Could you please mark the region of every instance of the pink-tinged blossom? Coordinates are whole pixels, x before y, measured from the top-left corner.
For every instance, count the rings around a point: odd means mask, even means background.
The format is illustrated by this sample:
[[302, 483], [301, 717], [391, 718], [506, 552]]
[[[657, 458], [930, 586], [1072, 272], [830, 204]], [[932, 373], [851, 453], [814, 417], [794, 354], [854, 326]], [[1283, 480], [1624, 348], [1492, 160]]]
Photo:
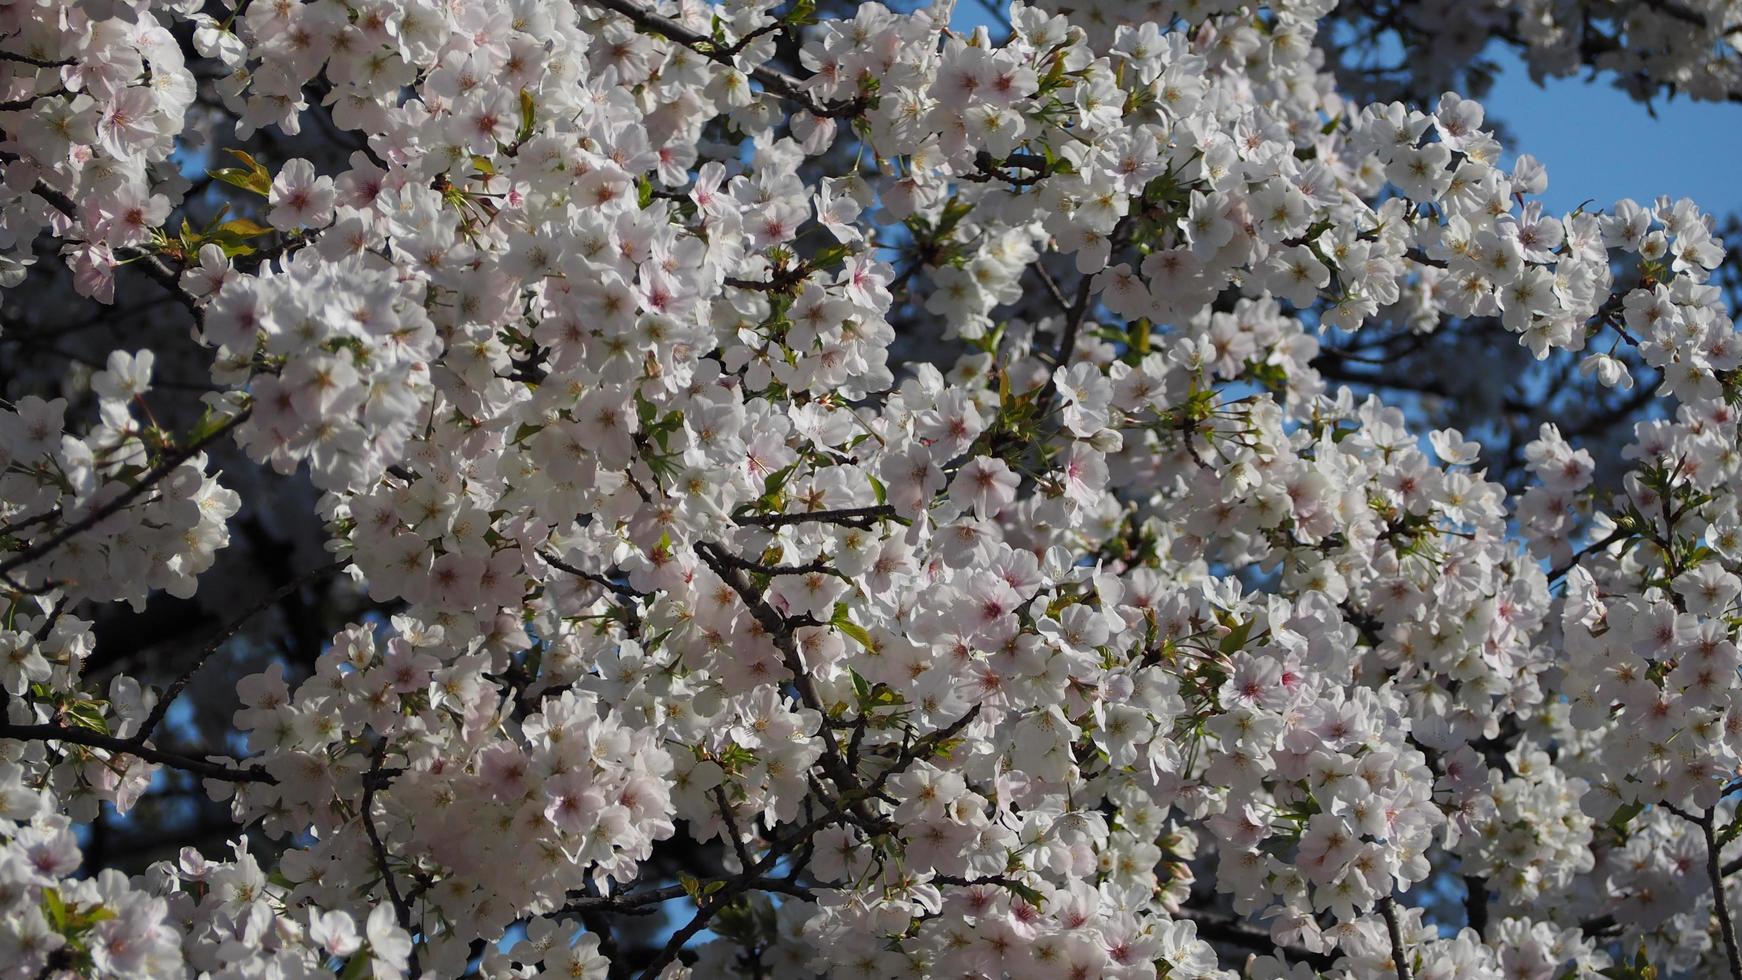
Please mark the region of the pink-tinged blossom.
[[[1012, 4], [1009, 31], [947, 28], [938, 8], [828, 3], [802, 31], [771, 4], [439, 3], [248, 3], [226, 20], [184, 5], [75, 4], [52, 17], [3, 18], [5, 400], [0, 402], [0, 673], [8, 715], [0, 771], [0, 972], [144, 976], [612, 976], [631, 963], [658, 976], [1392, 978], [1594, 977], [1645, 957], [1665, 976], [1734, 973], [1722, 928], [1742, 739], [1742, 456], [1735, 396], [1742, 349], [1725, 296], [1723, 226], [1682, 198], [1549, 210], [1542, 163], [1499, 140], [1491, 108], [1450, 92], [1418, 105], [1388, 90], [1442, 92], [1468, 80], [1468, 39], [1501, 36], [1541, 75], [1578, 70], [1594, 37], [1634, 91], [1735, 99], [1736, 59], [1716, 5], [1418, 5], [1387, 19], [1409, 55], [1398, 72], [1348, 71], [1371, 5], [1271, 5]], [[106, 807], [186, 848], [127, 877], [91, 827]], [[175, 839], [186, 794], [207, 795], [237, 832], [228, 846]], [[1469, 927], [1453, 933], [1422, 896], [1466, 886]], [[654, 909], [675, 923], [654, 941], [621, 926]]]

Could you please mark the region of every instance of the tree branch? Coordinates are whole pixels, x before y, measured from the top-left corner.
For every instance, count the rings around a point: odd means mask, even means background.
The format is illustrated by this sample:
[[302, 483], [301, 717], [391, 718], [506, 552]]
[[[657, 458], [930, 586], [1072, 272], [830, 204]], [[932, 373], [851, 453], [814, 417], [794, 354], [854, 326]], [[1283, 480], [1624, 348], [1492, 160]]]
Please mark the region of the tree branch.
[[276, 604], [305, 585], [337, 572], [345, 566], [342, 560], [315, 568], [280, 587], [254, 604], [213, 635], [201, 649], [194, 662], [168, 686], [132, 740], [141, 744], [151, 736], [172, 704], [208, 659], [226, 642], [233, 637], [255, 616]]
[[[375, 823], [372, 809], [375, 793], [381, 783], [380, 777], [388, 741], [384, 737], [374, 751], [370, 769], [364, 780], [364, 790], [360, 806], [362, 821], [400, 927], [410, 936], [414, 937], [411, 906], [400, 891], [390, 866], [387, 851]], [[416, 942], [413, 938], [409, 963], [409, 976], [416, 977], [420, 975]]]
[[734, 522], [740, 525], [772, 528], [804, 523], [831, 523], [868, 529], [875, 520], [894, 516], [894, 508], [888, 505], [874, 506], [767, 515], [738, 514], [733, 516]]
[[1412, 972], [1402, 936], [1400, 923], [1392, 896], [1386, 895], [1377, 902], [1377, 909], [1385, 921], [1392, 952], [1393, 963], [1398, 980], [1411, 980]]
[[1734, 925], [1728, 905], [1723, 871], [1720, 866], [1720, 847], [1716, 841], [1714, 829], [1715, 812], [1714, 808], [1706, 811], [1697, 821], [1702, 831], [1706, 848], [1707, 869], [1722, 941], [1726, 952], [1732, 980], [1742, 980], [1742, 951], [1739, 951]]
[[132, 501], [152, 488], [183, 463], [242, 424], [251, 414], [251, 407], [246, 407], [214, 430], [193, 443], [167, 454], [163, 460], [140, 478], [138, 482], [108, 503], [57, 532], [44, 541], [34, 544], [0, 564], [0, 575], [5, 575], [45, 555], [61, 544], [128, 506]]
[[[675, 21], [647, 10], [629, 0], [579, 0], [585, 3], [617, 13], [628, 19], [644, 32], [660, 35], [726, 67], [741, 70], [736, 63], [735, 51], [728, 47], [717, 46], [713, 40]], [[751, 78], [762, 84], [766, 90], [784, 99], [796, 103], [805, 111], [817, 117], [830, 118], [859, 115], [869, 106], [869, 100], [863, 97], [835, 103], [819, 104], [805, 90], [805, 81], [763, 66], [757, 66], [744, 72]]]
[[1489, 918], [1488, 906], [1489, 896], [1486, 879], [1480, 876], [1465, 874], [1462, 878], [1466, 888], [1465, 907], [1468, 926], [1480, 936], [1485, 936]]
[[1332, 955], [1312, 951], [1300, 947], [1277, 945], [1266, 932], [1245, 927], [1240, 919], [1211, 912], [1187, 908], [1183, 908], [1174, 914], [1175, 919], [1186, 919], [1196, 923], [1199, 937], [1208, 941], [1237, 946], [1260, 953], [1280, 952], [1289, 960], [1306, 964], [1316, 971], [1329, 971], [1336, 958]]
[[635, 599], [644, 598], [645, 594], [624, 583], [617, 582], [601, 574], [590, 572], [568, 562], [545, 549], [539, 549], [535, 553], [547, 563], [560, 570], [576, 576], [610, 591], [622, 600], [617, 607], [622, 613], [625, 632], [631, 638], [639, 638], [642, 624], [639, 610], [635, 606]]
[[18, 741], [55, 741], [101, 749], [124, 755], [132, 755], [150, 762], [185, 771], [206, 778], [230, 782], [276, 784], [276, 778], [260, 767], [232, 768], [202, 759], [161, 750], [91, 730], [48, 724], [8, 724], [0, 724], [0, 738]]
[[[825, 751], [821, 760], [824, 770], [843, 792], [862, 799], [865, 790], [847, 762], [828, 719], [829, 714], [800, 658], [793, 636], [793, 625], [767, 602], [766, 598], [751, 585], [740, 568], [731, 563], [727, 554], [718, 544], [700, 540], [694, 546], [695, 553], [724, 581], [736, 592], [782, 656], [784, 666], [793, 676], [793, 685], [803, 703], [818, 714], [822, 720], [818, 730], [825, 743]], [[862, 803], [856, 802], [850, 807], [867, 826], [877, 823], [863, 810]]]

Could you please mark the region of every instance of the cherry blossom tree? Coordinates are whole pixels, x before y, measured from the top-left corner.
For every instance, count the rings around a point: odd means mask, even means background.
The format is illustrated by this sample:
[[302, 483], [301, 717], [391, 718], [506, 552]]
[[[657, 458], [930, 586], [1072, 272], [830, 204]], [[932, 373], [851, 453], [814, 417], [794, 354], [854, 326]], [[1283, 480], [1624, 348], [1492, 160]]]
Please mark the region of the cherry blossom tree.
[[999, 29], [951, 30], [951, 8], [772, 0], [38, 0], [0, 5], [0, 977], [860, 978], [1742, 978], [1733, 912], [1742, 900], [1742, 342], [1729, 315], [1720, 224], [1687, 199], [1547, 211], [1545, 168], [1525, 152], [1507, 167], [1487, 108], [1446, 88], [1481, 85], [1475, 56], [1496, 37], [1544, 76], [1596, 69], [1640, 98], [1741, 99], [1742, 1], [1011, 3]]

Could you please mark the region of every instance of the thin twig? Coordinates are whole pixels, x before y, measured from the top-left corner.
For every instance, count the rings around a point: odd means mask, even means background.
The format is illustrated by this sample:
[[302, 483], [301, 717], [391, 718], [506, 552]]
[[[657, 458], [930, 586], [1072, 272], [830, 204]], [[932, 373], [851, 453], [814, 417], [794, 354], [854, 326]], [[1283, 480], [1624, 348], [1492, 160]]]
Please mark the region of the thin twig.
[[1204, 940], [1238, 946], [1259, 953], [1280, 952], [1289, 960], [1306, 964], [1316, 971], [1329, 971], [1335, 960], [1334, 956], [1297, 947], [1276, 944], [1267, 933], [1245, 927], [1238, 918], [1183, 907], [1173, 916], [1177, 919], [1186, 919], [1196, 923], [1198, 936]]
[[625, 634], [632, 639], [637, 639], [641, 636], [642, 622], [635, 600], [647, 595], [624, 583], [615, 581], [606, 576], [588, 571], [572, 564], [544, 549], [535, 552], [547, 563], [558, 569], [595, 584], [615, 594], [622, 600], [617, 606], [622, 616]]
[[114, 753], [135, 756], [144, 760], [184, 771], [207, 778], [240, 783], [252, 782], [276, 784], [276, 778], [260, 767], [233, 768], [202, 759], [161, 750], [91, 730], [50, 724], [0, 724], [0, 738], [21, 741], [55, 741], [107, 750]]
[[[1065, 312], [1066, 321], [1057, 346], [1052, 357], [1054, 369], [1062, 369], [1067, 367], [1082, 326], [1090, 312], [1094, 276], [1084, 276], [1079, 284], [1077, 292], [1070, 305]], [[1129, 216], [1119, 219], [1109, 236], [1111, 250], [1117, 251], [1127, 234], [1133, 216]], [[1050, 408], [1057, 392], [1056, 384], [1045, 384], [1035, 403], [1040, 415], [1044, 415]]]
[[92, 527], [128, 506], [132, 501], [152, 488], [183, 463], [242, 424], [251, 415], [251, 406], [245, 408], [212, 431], [193, 443], [170, 453], [156, 466], [139, 478], [138, 482], [105, 505], [59, 531], [44, 541], [34, 544], [0, 564], [0, 575], [4, 575], [41, 557], [71, 538]]
[[148, 740], [173, 703], [209, 658], [226, 642], [233, 637], [254, 617], [304, 586], [334, 573], [344, 567], [345, 562], [341, 560], [313, 569], [280, 587], [254, 604], [213, 635], [201, 649], [194, 662], [168, 686], [132, 740], [142, 744]]
[[[722, 65], [738, 70], [734, 51], [717, 45], [713, 40], [677, 22], [647, 10], [629, 0], [579, 0], [591, 5], [621, 14], [642, 30], [660, 35]], [[745, 73], [777, 96], [797, 104], [805, 111], [815, 116], [826, 118], [860, 115], [869, 105], [869, 100], [861, 97], [835, 103], [819, 104], [805, 90], [805, 81], [763, 66], [756, 66]]]
[[801, 523], [830, 523], [861, 527], [868, 527], [875, 520], [894, 516], [894, 508], [889, 505], [874, 506], [767, 515], [734, 515], [733, 520], [740, 525], [772, 528]]
[[[384, 737], [374, 751], [369, 772], [364, 781], [364, 790], [361, 802], [361, 816], [399, 925], [409, 936], [413, 936], [411, 907], [399, 890], [395, 877], [391, 869], [386, 849], [375, 823], [372, 808], [375, 793], [381, 782], [379, 778], [385, 758], [387, 741]], [[420, 975], [415, 938], [410, 952], [409, 975], [415, 977]]]
[[725, 834], [729, 837], [731, 845], [739, 862], [740, 870], [748, 868], [754, 863], [745, 843], [742, 839], [730, 803], [725, 794], [723, 784], [718, 784], [713, 789], [713, 795], [721, 815]]
[[[829, 713], [803, 664], [793, 635], [794, 627], [754, 588], [741, 569], [730, 562], [724, 549], [712, 542], [699, 541], [692, 548], [711, 570], [737, 593], [782, 657], [784, 665], [793, 676], [793, 685], [803, 703], [821, 717], [827, 718]], [[825, 752], [821, 760], [824, 769], [842, 792], [863, 796], [863, 788], [856, 774], [851, 771], [832, 728], [826, 723], [818, 728], [825, 744]], [[868, 814], [860, 813], [861, 818], [871, 822]]]
[[1567, 575], [1581, 561], [1586, 557], [1604, 549], [1627, 536], [1622, 530], [1616, 529], [1601, 539], [1586, 545], [1565, 562], [1553, 569], [1548, 576], [1548, 581], [1551, 587]]
[[1403, 941], [1400, 924], [1393, 897], [1387, 894], [1378, 901], [1377, 908], [1384, 920], [1386, 925], [1392, 951], [1393, 964], [1397, 975], [1397, 980], [1411, 980], [1412, 972]]
[[1706, 810], [1698, 822], [1702, 830], [1707, 852], [1707, 870], [1713, 893], [1715, 912], [1719, 922], [1720, 932], [1728, 960], [1732, 980], [1742, 980], [1742, 951], [1739, 951], [1734, 925], [1728, 905], [1723, 873], [1720, 863], [1720, 848], [1715, 835], [1715, 808]]
[[72, 59], [43, 60], [20, 54], [0, 51], [0, 61], [6, 61], [28, 65], [40, 68], [53, 68], [69, 66], [73, 64]]
[[1038, 277], [1062, 312], [1068, 312], [1071, 305], [1070, 301], [1066, 298], [1057, 282], [1038, 260], [1030, 266], [1036, 273]]
[[587, 580], [625, 598], [638, 598], [646, 594], [623, 583], [617, 582], [603, 575], [582, 569], [546, 550], [540, 549], [536, 553], [542, 559], [557, 569]]

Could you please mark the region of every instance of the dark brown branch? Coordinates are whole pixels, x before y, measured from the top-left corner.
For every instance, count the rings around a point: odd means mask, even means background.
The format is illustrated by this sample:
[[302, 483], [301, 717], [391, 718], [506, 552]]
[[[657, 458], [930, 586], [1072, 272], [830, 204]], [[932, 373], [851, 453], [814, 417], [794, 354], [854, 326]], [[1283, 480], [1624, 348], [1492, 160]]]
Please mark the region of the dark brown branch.
[[362, 821], [400, 927], [413, 937], [409, 966], [409, 975], [415, 977], [420, 975], [410, 904], [400, 891], [390, 866], [387, 851], [375, 823], [372, 809], [375, 793], [381, 782], [380, 778], [388, 741], [383, 738], [374, 751], [370, 769], [364, 781], [364, 790], [360, 805]]
[[0, 61], [6, 61], [28, 65], [40, 68], [53, 68], [69, 66], [73, 64], [72, 59], [46, 60], [9, 52], [0, 51]]
[[1642, 6], [1695, 27], [1705, 28], [1709, 25], [1706, 16], [1674, 0], [1640, 0]]
[[[792, 833], [771, 842], [767, 855], [753, 865], [747, 864], [741, 873], [725, 880], [716, 890], [704, 893], [690, 922], [673, 934], [654, 961], [641, 974], [642, 980], [653, 980], [663, 968], [677, 958], [688, 941], [705, 928], [714, 915], [745, 890], [769, 890], [809, 898], [809, 890], [793, 882], [795, 874], [779, 880], [764, 877], [783, 857], [807, 847], [817, 831], [845, 817], [852, 804], [839, 799], [830, 802], [825, 812], [809, 820]], [[865, 792], [875, 794], [887, 780], [904, 771], [938, 745], [956, 735], [979, 715], [980, 705], [976, 705], [955, 722], [920, 739], [903, 752], [897, 763], [879, 775]], [[688, 893], [680, 884], [637, 895], [614, 898], [584, 899], [569, 905], [564, 911], [598, 910], [624, 914], [644, 914], [645, 908]]]
[[1387, 894], [1378, 901], [1377, 908], [1385, 922], [1392, 952], [1393, 963], [1398, 980], [1412, 980], [1412, 971], [1402, 936], [1400, 924], [1393, 897]]
[[[802, 662], [794, 637], [794, 624], [781, 615], [751, 583], [720, 545], [701, 540], [692, 548], [708, 567], [737, 593], [782, 657], [784, 666], [793, 676], [793, 685], [803, 703], [826, 721], [818, 728], [826, 748], [821, 760], [824, 769], [842, 792], [857, 798], [864, 797], [864, 788], [848, 764], [833, 730], [826, 720], [829, 716], [828, 706], [823, 702]], [[859, 801], [850, 806], [865, 824], [875, 823]]]
[[1462, 877], [1466, 888], [1465, 904], [1467, 925], [1480, 936], [1485, 936], [1489, 920], [1488, 902], [1489, 894], [1486, 879], [1479, 876], [1466, 874]]
[[237, 634], [252, 618], [276, 604], [305, 585], [337, 572], [344, 567], [345, 561], [338, 561], [313, 569], [280, 587], [254, 604], [213, 635], [201, 649], [194, 662], [168, 686], [132, 740], [141, 744], [149, 739], [170, 707], [209, 658], [226, 642]]
[[136, 756], [146, 761], [185, 771], [198, 776], [230, 782], [276, 784], [276, 779], [261, 767], [232, 768], [203, 759], [165, 751], [87, 729], [71, 728], [50, 724], [0, 724], [0, 738], [21, 741], [54, 741], [107, 750], [114, 753]]
[[541, 549], [536, 552], [545, 562], [560, 570], [584, 579], [627, 599], [643, 597], [645, 594], [625, 584], [614, 581], [602, 575], [585, 570], [566, 561], [546, 550]]
[[754, 863], [740, 834], [733, 812], [722, 783], [714, 787], [713, 796], [721, 814], [724, 833], [729, 837], [731, 846], [739, 862], [740, 870], [749, 868]]
[[807, 262], [800, 262], [790, 268], [774, 270], [768, 280], [755, 280], [732, 277], [724, 278], [724, 284], [731, 287], [750, 291], [779, 293], [792, 291], [816, 270]]
[[732, 519], [739, 525], [772, 528], [804, 523], [830, 523], [867, 528], [876, 520], [894, 516], [894, 508], [888, 505], [874, 506], [767, 515], [737, 514]]
[[61, 511], [58, 507], [8, 525], [0, 525], [0, 537], [7, 536], [12, 536], [35, 525], [53, 520], [60, 516]]
[[[1027, 153], [1013, 154], [1001, 162], [995, 161], [989, 152], [981, 151], [976, 155], [974, 172], [958, 175], [957, 179], [977, 183], [1006, 183], [1016, 186], [1032, 186], [1051, 175], [1052, 171], [1043, 158]], [[1027, 175], [1018, 175], [1012, 170], [1028, 170], [1034, 172]]]
[[771, 564], [754, 561], [721, 551], [719, 559], [732, 567], [767, 576], [802, 575], [830, 571], [826, 558], [820, 556], [806, 563], [800, 564]]
[[1716, 808], [1707, 810], [1697, 822], [1701, 828], [1706, 848], [1707, 870], [1712, 890], [1715, 910], [1732, 980], [1742, 980], [1742, 951], [1739, 951], [1735, 928], [1728, 904], [1723, 871], [1720, 865], [1720, 846], [1717, 842], [1714, 829]]
[[251, 415], [251, 407], [247, 407], [195, 442], [167, 454], [163, 460], [140, 478], [136, 484], [105, 505], [57, 532], [44, 541], [34, 544], [0, 564], [0, 575], [5, 575], [49, 553], [61, 544], [127, 507], [134, 500], [151, 489], [183, 463], [242, 424]]
[[[649, 11], [630, 0], [580, 0], [585, 3], [621, 14], [643, 31], [662, 36], [722, 65], [738, 70], [734, 50], [719, 46], [713, 40], [677, 22]], [[869, 100], [861, 97], [842, 102], [819, 104], [804, 89], [805, 81], [763, 66], [756, 66], [745, 73], [776, 96], [795, 103], [812, 115], [826, 118], [856, 116], [868, 108]]]
[[1586, 557], [1604, 549], [1627, 536], [1623, 531], [1617, 529], [1604, 537], [1587, 545], [1574, 554], [1570, 559], [1553, 569], [1547, 577], [1551, 587], [1563, 578]]
[[646, 595], [624, 583], [615, 581], [601, 574], [590, 572], [564, 560], [546, 550], [541, 549], [537, 551], [538, 556], [554, 567], [606, 589], [620, 598], [617, 608], [621, 615], [625, 634], [631, 638], [637, 638], [641, 635], [642, 621], [635, 600]]
[[1237, 946], [1260, 953], [1280, 953], [1291, 961], [1305, 963], [1317, 971], [1329, 971], [1335, 960], [1334, 956], [1297, 947], [1278, 945], [1264, 932], [1246, 927], [1238, 918], [1183, 907], [1173, 916], [1177, 919], [1187, 919], [1197, 924], [1198, 936], [1207, 941]]
[[17, 111], [31, 109], [39, 99], [51, 98], [70, 94], [64, 89], [57, 89], [52, 91], [41, 93], [25, 98], [13, 100], [0, 101], [0, 111]]
[[[204, 310], [198, 298], [183, 288], [178, 275], [151, 252], [130, 248], [119, 248], [113, 253], [127, 264], [135, 264], [146, 275], [158, 283], [192, 313], [197, 324], [204, 324]], [[78, 209], [75, 203], [65, 195], [39, 180], [32, 190], [68, 218], [76, 221]]]

